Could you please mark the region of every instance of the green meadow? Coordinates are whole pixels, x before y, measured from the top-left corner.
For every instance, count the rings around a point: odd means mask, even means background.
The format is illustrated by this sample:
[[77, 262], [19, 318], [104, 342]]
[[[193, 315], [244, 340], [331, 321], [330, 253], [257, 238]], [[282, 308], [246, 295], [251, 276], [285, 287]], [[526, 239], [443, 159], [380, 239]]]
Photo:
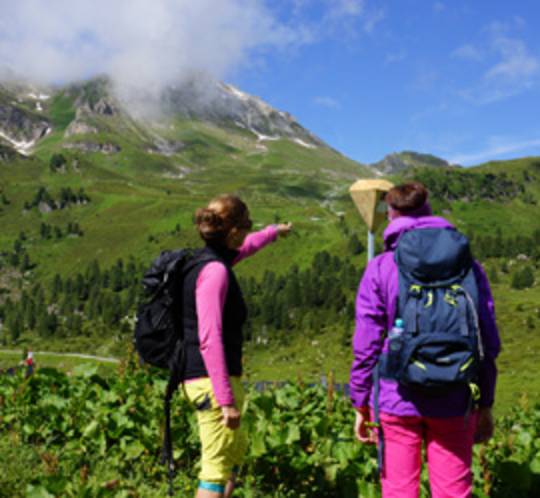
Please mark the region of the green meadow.
[[[359, 281], [365, 264], [366, 229], [349, 197], [347, 188], [358, 178], [375, 177], [374, 170], [325, 147], [307, 148], [288, 140], [258, 141], [254, 134], [229, 123], [215, 124], [175, 116], [163, 125], [136, 121], [121, 111], [112, 115], [88, 114], [85, 121], [99, 132], [66, 136], [66, 132], [82, 102], [93, 102], [105, 95], [102, 87], [90, 84], [78, 89], [59, 91], [44, 107], [54, 130], [37, 145], [32, 156], [0, 161], [0, 306], [3, 310], [0, 340], [7, 350], [31, 346], [34, 350], [83, 352], [123, 358], [130, 342], [130, 324], [134, 313], [133, 290], [143, 268], [163, 249], [200, 246], [193, 224], [194, 211], [222, 192], [238, 193], [248, 203], [256, 229], [275, 222], [293, 221], [295, 233], [238, 266], [237, 272], [243, 281], [261, 286], [270, 271], [278, 281], [294, 267], [304, 272], [323, 251], [352, 265], [355, 280]], [[465, 169], [441, 167], [428, 158], [390, 179], [396, 182], [406, 179], [420, 179], [431, 189], [434, 212], [448, 218], [473, 239], [473, 248], [482, 246], [481, 260], [499, 282], [492, 284], [503, 345], [499, 365], [498, 410], [507, 411], [524, 393], [531, 401], [540, 400], [540, 383], [534, 374], [540, 343], [538, 250], [527, 248], [524, 255], [511, 252], [518, 236], [532, 239], [540, 212], [540, 159], [535, 157], [485, 164]], [[343, 288], [344, 308], [329, 320], [318, 320], [316, 308], [307, 309], [304, 323], [298, 324], [290, 312], [290, 330], [274, 330], [272, 323], [253, 320], [254, 338], [264, 329], [265, 342], [247, 341], [246, 368], [248, 380], [318, 380], [323, 374], [345, 383], [351, 360], [350, 343], [353, 331], [354, 288]], [[112, 271], [118, 261], [134, 263], [131, 283], [115, 290], [103, 288], [94, 296], [97, 315], [90, 318], [86, 308], [91, 297], [82, 292], [78, 303], [69, 298], [69, 291], [57, 296], [50, 291], [57, 276], [69, 287], [97, 260], [102, 272]], [[35, 300], [38, 292], [43, 319], [55, 319], [38, 331], [39, 325], [26, 316], [14, 335], [9, 328], [9, 303], [19, 303], [23, 295]], [[511, 283], [516, 270], [531, 266], [535, 280], [527, 289], [513, 289]], [[60, 209], [57, 204], [66, 189], [88, 195], [89, 202], [72, 201]], [[119, 303], [129, 307], [124, 315], [102, 320], [103, 309]], [[119, 147], [115, 153], [87, 152], [83, 148], [93, 144]], [[42, 187], [53, 201], [49, 204], [31, 205]], [[177, 148], [165, 154], [156, 146], [159, 141], [177, 144]], [[259, 307], [280, 296], [255, 296]], [[508, 255], [498, 254], [493, 245], [503, 241]], [[62, 167], [53, 167], [54, 155], [62, 155]], [[77, 222], [81, 233], [69, 233], [68, 226]], [[378, 250], [381, 250], [382, 228], [377, 232]], [[350, 250], [353, 238], [360, 240], [360, 247]], [[75, 316], [77, 333], [69, 332]]]

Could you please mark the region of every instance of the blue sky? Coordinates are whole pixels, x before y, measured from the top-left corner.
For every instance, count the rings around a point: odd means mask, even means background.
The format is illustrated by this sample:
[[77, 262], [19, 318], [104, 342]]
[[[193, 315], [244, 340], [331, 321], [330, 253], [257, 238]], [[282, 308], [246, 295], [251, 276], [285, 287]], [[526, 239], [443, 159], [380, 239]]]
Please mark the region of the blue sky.
[[336, 149], [363, 163], [376, 162], [392, 151], [411, 150], [430, 153], [464, 165], [527, 155], [540, 155], [540, 21], [539, 0], [275, 0], [0, 0], [0, 69], [36, 81], [48, 83], [65, 82], [106, 73], [119, 85], [157, 91], [198, 71], [235, 84], [243, 90], [259, 96], [281, 110], [289, 111], [304, 125]]
[[501, 0], [449, 1], [412, 0], [374, 1], [335, 0], [330, 4], [323, 0], [290, 1], [280, 0], [274, 8], [283, 24], [304, 33], [303, 39], [284, 48], [260, 49], [256, 63], [239, 71], [232, 81], [248, 92], [257, 94], [278, 108], [291, 112], [301, 123], [348, 156], [362, 162], [375, 162], [392, 151], [411, 150], [435, 154], [456, 163], [471, 165], [490, 160], [540, 154], [540, 2], [533, 0], [514, 2]]

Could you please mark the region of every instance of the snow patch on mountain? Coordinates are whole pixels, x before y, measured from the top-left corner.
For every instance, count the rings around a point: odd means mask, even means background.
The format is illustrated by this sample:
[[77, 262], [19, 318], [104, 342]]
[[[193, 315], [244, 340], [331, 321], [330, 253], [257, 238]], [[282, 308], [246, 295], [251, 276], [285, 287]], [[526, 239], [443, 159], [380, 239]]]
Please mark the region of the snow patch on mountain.
[[[29, 156], [33, 147], [37, 142], [38, 138], [31, 140], [27, 141], [23, 140], [17, 140], [11, 137], [0, 129], [0, 138], [2, 138], [12, 145], [19, 153], [25, 156]], [[47, 136], [51, 131], [50, 126], [45, 132], [40, 138]]]
[[293, 141], [298, 144], [304, 147], [309, 149], [313, 149], [317, 148], [315, 145], [305, 142], [302, 140], [298, 138], [294, 138]]
[[39, 93], [30, 92], [27, 96], [32, 99], [40, 101], [44, 101], [50, 99], [50, 95]]

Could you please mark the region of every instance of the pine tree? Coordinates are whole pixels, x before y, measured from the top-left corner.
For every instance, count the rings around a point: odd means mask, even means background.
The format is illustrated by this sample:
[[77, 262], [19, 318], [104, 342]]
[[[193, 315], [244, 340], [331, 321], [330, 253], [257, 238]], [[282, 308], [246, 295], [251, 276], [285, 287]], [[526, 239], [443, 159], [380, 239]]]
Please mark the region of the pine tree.
[[489, 275], [488, 273], [490, 283], [494, 284], [498, 284], [500, 281], [497, 270], [496, 269], [493, 265], [489, 269]]
[[28, 253], [24, 252], [22, 258], [22, 260], [20, 264], [20, 268], [22, 272], [26, 272], [28, 270], [32, 268], [32, 266]]
[[101, 277], [99, 264], [97, 260], [93, 260], [87, 268], [86, 273], [86, 279], [90, 287], [98, 286], [101, 282]]
[[123, 268], [123, 262], [120, 258], [112, 269], [112, 289], [116, 292], [122, 291], [123, 286], [124, 275]]
[[57, 273], [56, 273], [53, 279], [51, 289], [51, 302], [55, 302], [58, 298], [63, 289], [63, 286], [61, 276]]
[[81, 316], [79, 313], [75, 313], [71, 316], [73, 316], [71, 328], [71, 334], [74, 336], [78, 336], [82, 335], [82, 329], [83, 321]]
[[55, 172], [60, 168], [67, 163], [67, 161], [65, 157], [61, 154], [53, 154], [50, 159], [49, 162], [49, 167], [52, 172]]
[[18, 253], [14, 252], [12, 254], [11, 252], [9, 259], [9, 263], [14, 267], [18, 267], [21, 261], [20, 262], [20, 257]]
[[534, 272], [531, 266], [526, 266], [521, 270], [517, 270], [513, 275], [511, 283], [511, 287], [518, 290], [527, 288], [531, 287], [534, 283]]
[[293, 272], [289, 274], [289, 275], [285, 285], [284, 292], [285, 301], [287, 305], [294, 308], [300, 306], [302, 303], [302, 297], [300, 284], [298, 274], [297, 272]]
[[47, 313], [45, 319], [46, 327], [48, 336], [53, 335], [57, 332], [58, 328], [58, 319], [56, 314], [54, 313]]
[[29, 330], [34, 330], [36, 326], [36, 307], [34, 301], [31, 297], [29, 297], [25, 312], [25, 322]]
[[529, 288], [533, 286], [535, 281], [534, 272], [533, 268], [530, 266], [525, 266], [522, 271], [522, 280], [524, 288]]
[[512, 275], [511, 286], [514, 290], [515, 289], [519, 290], [524, 288], [523, 284], [523, 280], [521, 271], [517, 271]]
[[84, 301], [89, 298], [88, 297], [89, 292], [84, 278], [82, 274], [78, 273], [76, 276], [75, 282], [75, 286], [74, 290], [76, 295], [80, 301]]
[[110, 274], [108, 270], [104, 270], [102, 274], [102, 287], [104, 288], [108, 288], [110, 284]]
[[349, 238], [348, 246], [348, 250], [350, 254], [354, 255], [358, 255], [364, 251], [364, 247], [358, 238], [358, 237], [355, 232]]
[[21, 335], [23, 331], [24, 326], [22, 317], [19, 310], [17, 309], [12, 311], [7, 321], [7, 327], [10, 334], [12, 344], [16, 344]]

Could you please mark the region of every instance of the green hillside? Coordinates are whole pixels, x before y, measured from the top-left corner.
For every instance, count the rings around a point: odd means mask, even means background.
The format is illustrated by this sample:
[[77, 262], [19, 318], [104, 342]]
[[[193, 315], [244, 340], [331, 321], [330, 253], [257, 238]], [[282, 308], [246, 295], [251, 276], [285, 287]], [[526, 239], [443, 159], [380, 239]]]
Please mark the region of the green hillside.
[[[238, 269], [253, 314], [248, 327], [247, 372], [250, 379], [279, 380], [300, 376], [311, 381], [333, 370], [338, 381], [347, 381], [354, 313], [354, 295], [365, 261], [365, 228], [348, 196], [348, 187], [357, 178], [374, 176], [373, 170], [349, 159], [322, 144], [307, 146], [284, 136], [275, 140], [262, 140], [254, 133], [231, 122], [202, 121], [177, 114], [158, 120], [135, 120], [108, 92], [107, 86], [99, 80], [61, 89], [38, 105], [0, 88], [0, 105], [9, 106], [13, 120], [0, 125], [1, 131], [21, 140], [37, 140], [27, 157], [15, 151], [13, 144], [5, 140], [0, 145], [0, 342], [10, 349], [31, 345], [37, 349], [85, 351], [122, 356], [128, 344], [141, 271], [162, 249], [200, 245], [192, 224], [194, 210], [221, 192], [236, 192], [248, 202], [256, 227], [288, 219], [295, 224], [295, 234], [242, 264]], [[501, 357], [500, 398], [507, 407], [526, 389], [532, 399], [540, 399], [540, 385], [532, 375], [540, 347], [538, 220], [540, 213], [540, 158], [530, 158], [486, 164], [467, 169], [447, 167], [431, 156], [408, 154], [414, 160], [428, 157], [430, 164], [405, 169], [392, 180], [419, 179], [429, 187], [435, 212], [444, 215], [472, 238], [476, 256], [485, 264], [492, 280], [505, 350]], [[532, 272], [533, 281], [522, 288], [513, 281], [521, 271]]]

